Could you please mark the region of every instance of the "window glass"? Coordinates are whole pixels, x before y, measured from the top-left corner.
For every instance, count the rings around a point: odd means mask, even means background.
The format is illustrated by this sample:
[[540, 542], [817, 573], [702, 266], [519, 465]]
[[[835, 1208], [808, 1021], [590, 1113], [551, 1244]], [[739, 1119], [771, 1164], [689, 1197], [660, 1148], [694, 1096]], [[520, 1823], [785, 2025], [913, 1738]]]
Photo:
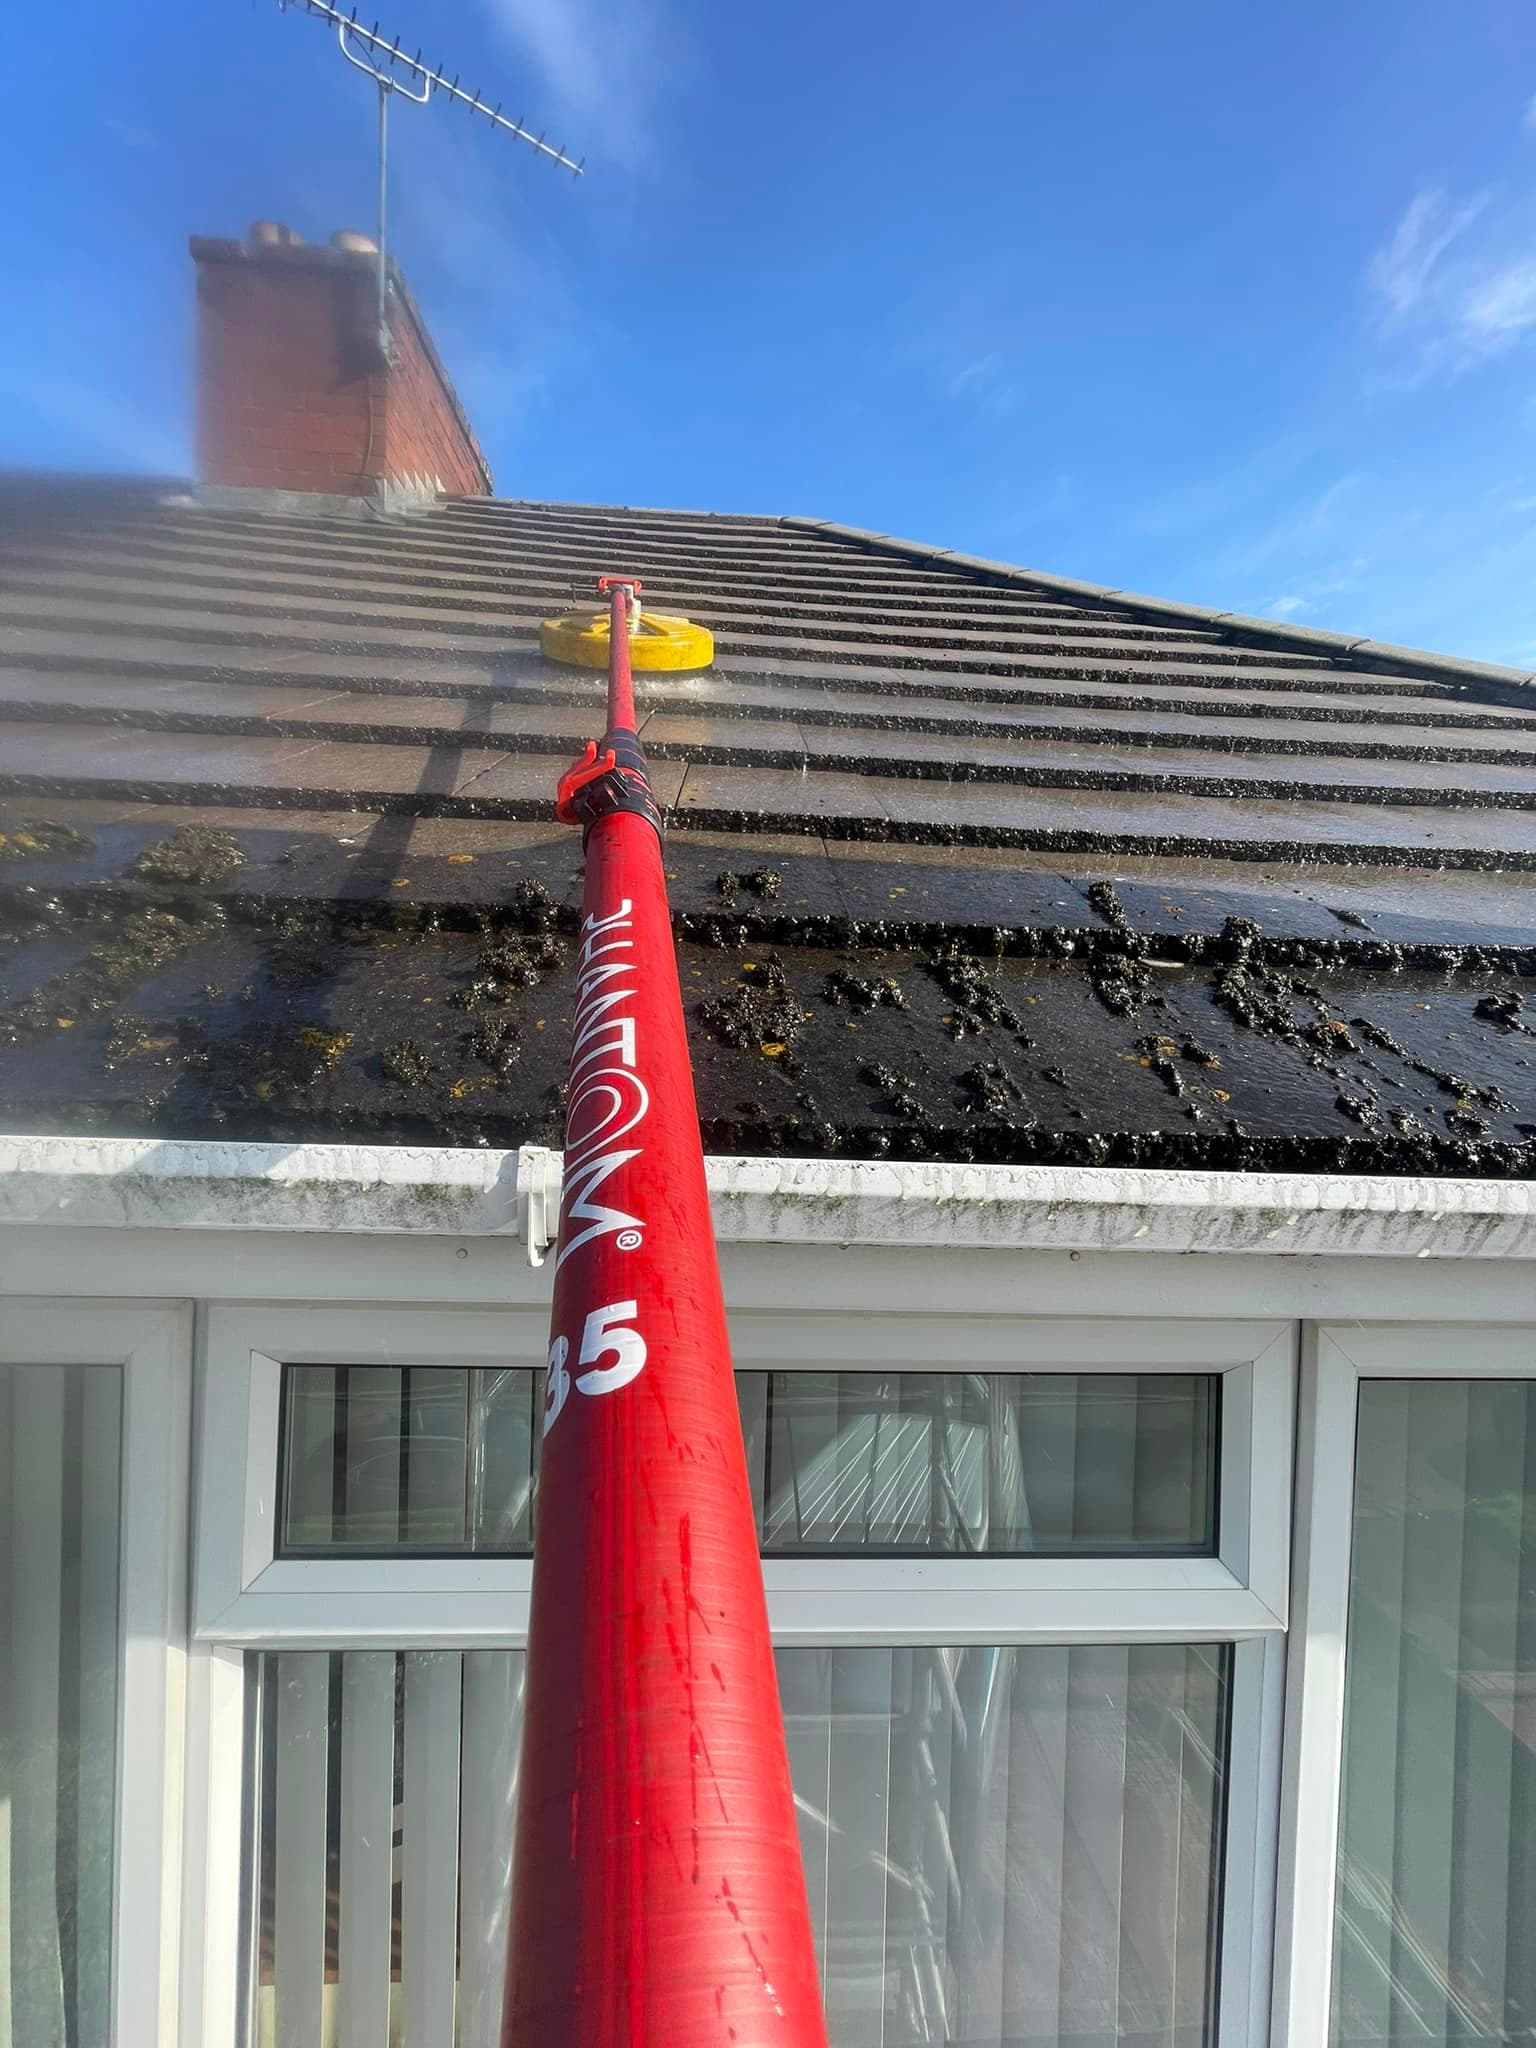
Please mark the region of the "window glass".
[[[1214, 1470], [1219, 1380], [1196, 1374], [739, 1372], [736, 1383], [764, 1554], [879, 1550], [909, 1554], [1212, 1554], [1216, 1543]], [[530, 1547], [543, 1378], [528, 1368], [473, 1369], [292, 1365], [284, 1372], [283, 1545], [286, 1552], [428, 1550], [526, 1553]]]
[[903, 1552], [999, 1553], [1210, 1552], [1215, 1545], [1212, 1486], [1216, 1383], [1208, 1376], [1175, 1374], [755, 1372], [737, 1378], [764, 1553], [879, 1549]]
[[1342, 2048], [1396, 2048], [1396, 2044], [1509, 2043], [1536, 2039], [1536, 1385], [1525, 1381], [1365, 1380], [1360, 1385], [1347, 1661], [1347, 1697], [1331, 2038]]
[[543, 1396], [542, 1376], [530, 1369], [355, 1366], [288, 1366], [283, 1378], [283, 1549], [290, 1554], [345, 1550], [363, 1554], [400, 1550], [527, 1552], [531, 1549], [534, 1478]]
[[106, 2042], [109, 2036], [118, 1642], [119, 1510], [122, 1405], [120, 1368], [0, 1365], [0, 2040], [19, 2044]]
[[[982, 2048], [1081, 2048], [1088, 2042], [1211, 2043], [1231, 1653], [1220, 1646], [1110, 1645], [1072, 1647], [783, 1648], [778, 1666], [832, 2048], [909, 2048], [939, 2042]], [[262, 1655], [252, 1806], [259, 1817], [254, 2041], [353, 2038], [497, 2048], [524, 1657], [518, 1652], [363, 1652]]]

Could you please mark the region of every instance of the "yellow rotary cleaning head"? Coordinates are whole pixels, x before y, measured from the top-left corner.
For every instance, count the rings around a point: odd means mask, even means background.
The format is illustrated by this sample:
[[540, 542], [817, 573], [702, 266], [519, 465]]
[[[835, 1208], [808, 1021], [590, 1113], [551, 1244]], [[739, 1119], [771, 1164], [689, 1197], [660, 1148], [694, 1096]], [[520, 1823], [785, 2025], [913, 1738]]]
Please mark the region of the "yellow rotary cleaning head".
[[[714, 645], [711, 632], [682, 618], [643, 611], [628, 641], [632, 668], [641, 671], [678, 671], [705, 668], [713, 661]], [[597, 611], [573, 611], [542, 622], [540, 630], [540, 647], [546, 657], [570, 665], [603, 670], [608, 668], [611, 619], [608, 609]]]

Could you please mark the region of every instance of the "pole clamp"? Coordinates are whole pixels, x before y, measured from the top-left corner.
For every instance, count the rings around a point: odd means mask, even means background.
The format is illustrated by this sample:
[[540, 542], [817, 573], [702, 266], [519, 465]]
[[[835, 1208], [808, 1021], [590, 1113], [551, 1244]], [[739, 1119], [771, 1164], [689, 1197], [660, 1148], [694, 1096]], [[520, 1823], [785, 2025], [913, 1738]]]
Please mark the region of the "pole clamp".
[[645, 758], [634, 732], [617, 728], [606, 735], [601, 743], [588, 742], [582, 756], [563, 774], [557, 787], [556, 817], [563, 823], [582, 826], [584, 848], [594, 823], [617, 812], [628, 811], [646, 818], [661, 838], [663, 831], [661, 812], [648, 783]]
[[606, 596], [614, 588], [622, 589], [626, 597], [629, 636], [633, 638], [638, 635], [640, 624], [640, 593], [643, 586], [640, 579], [615, 575], [602, 575], [597, 578], [597, 593], [600, 598]]

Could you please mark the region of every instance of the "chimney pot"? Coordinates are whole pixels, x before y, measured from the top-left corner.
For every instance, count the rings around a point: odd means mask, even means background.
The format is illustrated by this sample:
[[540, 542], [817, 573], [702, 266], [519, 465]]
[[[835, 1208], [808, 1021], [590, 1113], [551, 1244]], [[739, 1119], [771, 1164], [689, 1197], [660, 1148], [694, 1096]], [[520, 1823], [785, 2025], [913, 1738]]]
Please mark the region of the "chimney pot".
[[274, 221], [260, 220], [252, 224], [249, 231], [249, 243], [256, 247], [291, 247], [302, 246], [303, 237], [286, 224]]
[[344, 228], [334, 231], [330, 237], [330, 245], [338, 250], [369, 255], [378, 255], [376, 240], [355, 229]]

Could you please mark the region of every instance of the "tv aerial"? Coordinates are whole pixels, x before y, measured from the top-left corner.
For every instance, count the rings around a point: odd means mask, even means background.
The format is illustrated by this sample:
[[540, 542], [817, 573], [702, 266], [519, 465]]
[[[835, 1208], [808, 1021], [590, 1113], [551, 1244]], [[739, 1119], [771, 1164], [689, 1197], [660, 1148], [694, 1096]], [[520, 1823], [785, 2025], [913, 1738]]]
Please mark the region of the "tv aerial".
[[[426, 106], [435, 91], [524, 143], [552, 163], [581, 177], [585, 161], [571, 158], [563, 147], [549, 144], [544, 133], [535, 134], [521, 121], [505, 117], [501, 102], [491, 105], [477, 92], [462, 90], [459, 74], [423, 63], [420, 47], [410, 56], [399, 36], [392, 41], [380, 34], [377, 20], [370, 28], [359, 21], [355, 7], [349, 14], [323, 0], [302, 0], [303, 12], [335, 26], [339, 50], [348, 63], [374, 81], [378, 97], [377, 140], [377, 301], [378, 347], [386, 362], [393, 355], [387, 320], [387, 211], [388, 111], [391, 98], [397, 94], [412, 105]], [[283, 11], [301, 4], [300, 0], [278, 0]]]

